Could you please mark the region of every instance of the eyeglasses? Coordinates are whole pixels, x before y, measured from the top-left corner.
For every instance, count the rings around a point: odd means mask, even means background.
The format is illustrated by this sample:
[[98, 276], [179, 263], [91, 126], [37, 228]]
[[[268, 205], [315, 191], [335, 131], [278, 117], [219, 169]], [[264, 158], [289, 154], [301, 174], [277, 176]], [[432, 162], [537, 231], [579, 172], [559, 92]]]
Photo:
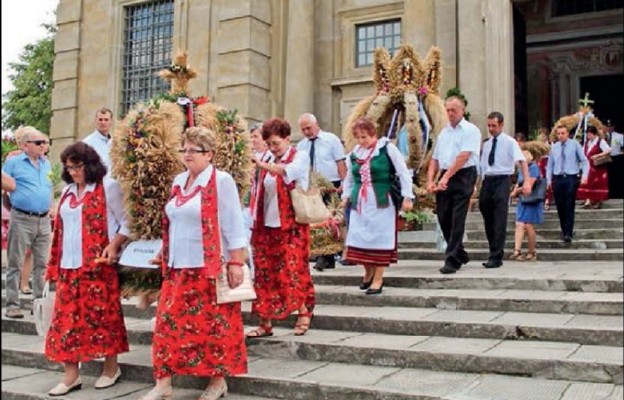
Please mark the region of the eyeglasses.
[[81, 169], [84, 165], [84, 163], [80, 163], [82, 164], [70, 165], [66, 165], [62, 166], [65, 167], [63, 168], [69, 171], [76, 171]]
[[39, 146], [50, 143], [46, 140], [30, 140], [26, 142], [28, 143], [32, 143], [36, 145], [37, 146]]
[[177, 151], [181, 154], [189, 153], [190, 154], [206, 153], [210, 152], [210, 150], [196, 149], [180, 149]]

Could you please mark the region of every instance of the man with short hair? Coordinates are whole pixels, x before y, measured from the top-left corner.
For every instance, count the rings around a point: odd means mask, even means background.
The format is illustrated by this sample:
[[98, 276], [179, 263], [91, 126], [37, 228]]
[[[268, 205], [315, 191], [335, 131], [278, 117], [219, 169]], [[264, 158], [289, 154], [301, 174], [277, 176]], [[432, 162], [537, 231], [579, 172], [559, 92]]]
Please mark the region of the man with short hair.
[[502, 113], [494, 111], [488, 115], [487, 126], [490, 137], [483, 145], [480, 162], [480, 173], [482, 180], [482, 185], [479, 197], [479, 208], [484, 220], [485, 230], [489, 246], [489, 254], [488, 261], [481, 264], [486, 268], [497, 268], [503, 265], [503, 260], [507, 226], [507, 220], [511, 183], [515, 165], [519, 164], [523, 177], [523, 194], [528, 195], [531, 191], [529, 180], [527, 163], [516, 140], [503, 132], [504, 120]]
[[589, 163], [580, 144], [575, 140], [569, 138], [569, 131], [565, 126], [559, 125], [556, 129], [556, 133], [559, 141], [551, 146], [547, 167], [547, 174], [548, 188], [552, 188], [556, 204], [558, 217], [560, 221], [560, 226], [562, 233], [562, 242], [568, 244], [572, 242], [574, 225], [576, 195], [579, 185], [579, 163], [581, 166], [582, 175], [580, 180], [580, 184], [586, 184], [589, 172]]
[[615, 131], [615, 126], [609, 118], [606, 123], [606, 127], [609, 135], [609, 143], [611, 150], [610, 155], [612, 159], [612, 162], [608, 164], [608, 175], [609, 199], [624, 199], [624, 134]]
[[18, 292], [20, 277], [20, 271], [24, 262], [26, 249], [30, 248], [33, 255], [33, 300], [41, 297], [43, 290], [43, 275], [47, 262], [51, 235], [51, 226], [50, 222], [53, 204], [53, 186], [49, 176], [51, 169], [50, 163], [44, 156], [49, 144], [47, 136], [32, 127], [20, 127], [23, 132], [22, 147], [23, 153], [6, 160], [2, 171], [15, 180], [15, 190], [8, 195], [11, 204], [10, 217], [10, 224], [8, 234], [8, 265], [6, 279], [6, 316], [10, 318], [24, 318], [21, 312]]
[[[332, 183], [336, 189], [340, 188], [342, 180], [344, 180], [347, 170], [345, 159], [344, 148], [340, 140], [335, 134], [321, 130], [316, 118], [312, 113], [305, 113], [300, 116], [298, 122], [302, 133], [304, 137], [297, 145], [297, 150], [307, 152], [310, 157], [311, 169], [317, 172]], [[314, 267], [316, 269], [320, 271], [326, 269], [335, 268], [335, 259], [333, 254], [319, 256]], [[330, 195], [325, 195], [323, 200], [327, 203], [330, 199]]]
[[[439, 271], [444, 274], [454, 273], [470, 261], [463, 245], [463, 239], [465, 228], [465, 224], [470, 198], [477, 179], [477, 170], [481, 141], [481, 134], [478, 128], [473, 124], [464, 119], [465, 107], [464, 101], [456, 96], [451, 96], [446, 100], [445, 105], [449, 123], [440, 133], [435, 145], [427, 176], [427, 192], [436, 194], [436, 213], [445, 239], [447, 243], [445, 264]], [[438, 182], [434, 181], [439, 170], [441, 173]]]
[[110, 132], [112, 124], [112, 112], [110, 109], [103, 107], [96, 111], [95, 123], [96, 129], [95, 131], [83, 139], [83, 141], [92, 147], [97, 152], [106, 168], [110, 173], [111, 163], [110, 158], [111, 134]]

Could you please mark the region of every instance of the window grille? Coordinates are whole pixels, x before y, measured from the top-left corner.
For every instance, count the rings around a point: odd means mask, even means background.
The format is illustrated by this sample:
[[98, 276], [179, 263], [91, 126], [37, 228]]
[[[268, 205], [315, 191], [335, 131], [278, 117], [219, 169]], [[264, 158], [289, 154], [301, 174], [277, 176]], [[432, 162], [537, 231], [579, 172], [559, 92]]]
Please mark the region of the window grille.
[[602, 11], [622, 8], [623, 4], [621, 0], [554, 0], [552, 4], [552, 16], [556, 17], [586, 13], [598, 12]]
[[389, 52], [391, 56], [400, 45], [401, 31], [401, 19], [362, 24], [356, 25], [356, 67], [360, 67], [373, 64], [374, 54], [375, 47], [385, 47]]
[[171, 62], [174, 15], [173, 0], [158, 0], [125, 7], [124, 36], [123, 64], [122, 69], [121, 105], [120, 110], [123, 117], [131, 107], [138, 102], [148, 100], [156, 93], [169, 91], [170, 83], [161, 79], [157, 73], [160, 69], [166, 68]]

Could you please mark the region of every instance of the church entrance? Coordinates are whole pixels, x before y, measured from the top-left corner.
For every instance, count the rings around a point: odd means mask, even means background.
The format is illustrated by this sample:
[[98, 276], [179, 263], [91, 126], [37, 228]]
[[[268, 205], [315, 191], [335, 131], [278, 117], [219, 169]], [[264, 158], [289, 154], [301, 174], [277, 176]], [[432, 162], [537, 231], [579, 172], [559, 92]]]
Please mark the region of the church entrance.
[[624, 93], [624, 75], [620, 74], [606, 75], [582, 77], [580, 80], [580, 87], [581, 93], [589, 93], [589, 97], [594, 101], [594, 113], [604, 124], [608, 118], [621, 130], [624, 125], [624, 119], [622, 115], [622, 93]]

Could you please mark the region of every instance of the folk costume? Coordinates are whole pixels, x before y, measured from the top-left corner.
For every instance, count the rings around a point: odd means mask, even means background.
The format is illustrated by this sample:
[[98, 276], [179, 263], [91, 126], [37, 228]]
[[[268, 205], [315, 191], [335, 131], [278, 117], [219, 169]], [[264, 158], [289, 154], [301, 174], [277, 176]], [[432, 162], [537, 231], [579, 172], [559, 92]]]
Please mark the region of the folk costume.
[[583, 185], [580, 185], [577, 194], [577, 199], [582, 200], [586, 200], [587, 199], [593, 202], [604, 201], [609, 198], [608, 181], [608, 165], [595, 166], [592, 156], [608, 151], [609, 147], [605, 140], [598, 137], [595, 137], [592, 141], [588, 140], [584, 146], [584, 152], [589, 162], [589, 172], [587, 184]]
[[298, 185], [307, 190], [310, 160], [308, 154], [290, 146], [280, 158], [271, 161], [285, 165], [285, 176], [274, 175], [266, 170], [260, 172], [258, 180], [252, 237], [252, 243], [254, 250], [255, 280], [254, 285], [258, 298], [253, 304], [252, 311], [263, 319], [285, 319], [292, 313], [305, 306], [309, 313], [313, 311], [315, 300], [314, 288], [308, 265], [310, 242], [310, 232], [309, 225], [296, 223], [289, 191]]
[[345, 257], [349, 262], [378, 266], [387, 266], [391, 263], [397, 263], [397, 230], [396, 223], [398, 212], [390, 197], [390, 191], [394, 174], [399, 175], [402, 197], [413, 199], [412, 180], [402, 155], [397, 147], [384, 137], [377, 140], [376, 144], [369, 149], [357, 145], [349, 155], [347, 164], [348, 172], [344, 184], [342, 199], [350, 199], [352, 209], [347, 233]]
[[196, 179], [192, 186], [184, 191], [184, 187], [189, 177], [189, 172], [182, 173], [174, 179], [170, 198], [165, 207], [162, 256], [163, 283], [157, 310], [152, 352], [155, 379], [161, 379], [175, 374], [222, 377], [247, 373], [247, 356], [244, 338], [240, 303], [216, 304], [215, 280], [221, 268], [222, 258], [228, 259], [227, 249], [239, 249], [247, 246], [247, 242], [236, 184], [231, 176], [209, 165]]
[[128, 235], [125, 212], [123, 211], [120, 186], [113, 180], [106, 176], [102, 182], [87, 185], [82, 199], [77, 198], [77, 184], [70, 184], [63, 192], [55, 221], [51, 253], [46, 279], [56, 283], [55, 310], [50, 328], [45, 341], [45, 354], [51, 361], [77, 363], [130, 351], [121, 306], [120, 291], [116, 266], [95, 261], [117, 233]]

